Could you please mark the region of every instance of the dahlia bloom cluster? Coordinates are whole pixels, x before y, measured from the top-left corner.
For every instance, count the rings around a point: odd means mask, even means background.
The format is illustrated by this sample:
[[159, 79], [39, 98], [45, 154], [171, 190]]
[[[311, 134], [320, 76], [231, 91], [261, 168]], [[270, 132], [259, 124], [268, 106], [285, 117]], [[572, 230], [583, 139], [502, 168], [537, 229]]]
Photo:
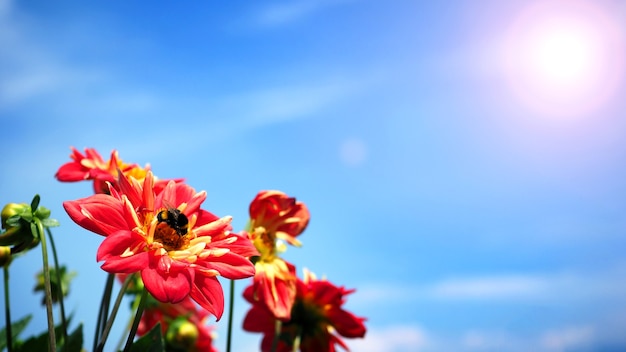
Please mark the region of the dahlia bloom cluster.
[[[354, 291], [337, 286], [325, 280], [317, 280], [313, 274], [305, 270], [303, 280], [298, 277], [295, 265], [280, 256], [290, 246], [301, 247], [299, 237], [308, 226], [310, 214], [305, 204], [278, 190], [260, 191], [249, 204], [249, 220], [246, 228], [238, 232], [233, 231], [231, 216], [218, 216], [203, 208], [207, 195], [206, 191], [197, 191], [181, 179], [159, 180], [148, 166], [123, 162], [115, 149], [107, 161], [95, 149], [86, 148], [84, 154], [72, 147], [71, 161], [61, 166], [55, 176], [61, 182], [92, 181], [94, 193], [84, 198], [65, 201], [63, 207], [71, 219], [81, 227], [103, 237], [95, 256], [103, 270], [109, 273], [97, 322], [94, 351], [102, 351], [123, 295], [131, 295], [136, 312], [124, 350], [144, 348], [155, 341], [163, 341], [159, 346], [165, 351], [199, 351], [214, 352], [215, 327], [208, 324], [210, 317], [220, 322], [225, 309], [225, 298], [219, 277], [230, 280], [251, 279], [250, 285], [244, 290], [243, 297], [252, 305], [243, 322], [243, 330], [262, 334], [261, 351], [336, 351], [336, 345], [348, 350], [341, 337], [352, 338], [365, 337], [365, 319], [353, 315], [342, 308], [346, 296]], [[49, 212], [39, 211], [37, 197], [31, 205], [8, 206], [3, 210], [2, 225], [5, 230], [0, 236], [0, 250], [20, 233], [20, 248], [31, 248], [40, 243], [44, 228], [55, 226], [56, 222], [48, 218]], [[67, 292], [72, 273], [66, 273], [65, 268], [55, 268], [55, 293], [50, 293], [51, 282], [44, 264], [44, 272], [37, 288], [55, 299], [46, 298], [49, 313], [51, 304], [62, 301]], [[108, 312], [114, 278], [123, 283], [114, 308]], [[67, 335], [65, 316], [62, 312], [63, 334], [59, 344], [68, 346], [75, 334]], [[40, 229], [35, 233], [27, 230], [27, 222], [35, 223]], [[230, 320], [226, 350], [230, 351], [232, 322]], [[50, 337], [47, 345], [52, 349], [57, 338]], [[9, 352], [13, 344], [7, 330]], [[49, 335], [54, 335], [55, 329], [50, 327]], [[10, 259], [0, 263], [7, 267]], [[233, 299], [228, 312], [232, 313]]]
[[281, 320], [281, 324], [275, 324], [276, 316], [264, 305], [255, 300], [253, 286], [249, 286], [244, 292], [245, 299], [252, 304], [252, 308], [248, 311], [243, 323], [244, 330], [265, 334], [260, 347], [263, 352], [276, 351], [287, 352], [297, 350], [304, 352], [326, 351], [335, 352], [337, 345], [348, 351], [348, 347], [339, 336], [350, 338], [364, 337], [366, 330], [364, 323], [364, 318], [357, 317], [342, 308], [345, 301], [345, 296], [353, 292], [337, 286], [325, 280], [317, 280], [314, 274], [305, 270], [304, 279], [298, 279], [296, 283], [296, 293], [291, 312], [290, 318]]
[[260, 255], [255, 260], [256, 273], [252, 284], [245, 289], [244, 297], [252, 306], [245, 318], [243, 325], [245, 331], [263, 333], [261, 348], [262, 352], [277, 351], [293, 351], [300, 350], [304, 352], [327, 351], [335, 351], [335, 344], [349, 350], [339, 336], [351, 338], [364, 337], [366, 330], [363, 323], [365, 319], [357, 317], [342, 309], [345, 295], [354, 292], [334, 285], [326, 280], [318, 281], [311, 272], [304, 270], [304, 279], [297, 278], [295, 266], [280, 257], [280, 253], [285, 252], [287, 244], [300, 247], [302, 243], [296, 238], [306, 229], [310, 219], [310, 214], [305, 204], [279, 191], [260, 191], [249, 206], [250, 219], [248, 229], [251, 239]]

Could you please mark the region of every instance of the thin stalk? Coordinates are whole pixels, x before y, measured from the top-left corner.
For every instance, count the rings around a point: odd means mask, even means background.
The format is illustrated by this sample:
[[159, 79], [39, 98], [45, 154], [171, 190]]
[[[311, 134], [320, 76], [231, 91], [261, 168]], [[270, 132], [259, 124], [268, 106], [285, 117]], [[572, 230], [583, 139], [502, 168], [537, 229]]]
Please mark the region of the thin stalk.
[[[125, 341], [124, 336], [126, 336], [125, 334], [130, 332], [134, 318], [135, 317], [131, 316], [128, 322], [123, 334], [121, 335], [119, 340], [116, 346], [115, 351], [121, 351], [122, 349], [122, 345], [123, 345]], [[140, 299], [140, 296], [135, 296], [135, 299], [134, 299], [132, 304], [131, 311], [136, 311], [138, 307]]]
[[31, 230], [35, 230], [39, 239], [40, 239], [42, 249], [43, 271], [44, 277], [45, 299], [47, 315], [48, 329], [48, 333], [49, 351], [56, 351], [56, 339], [55, 334], [52, 304], [51, 287], [47, 248], [46, 239], [43, 230], [43, 225], [38, 218], [34, 218], [35, 222], [31, 224]]
[[59, 306], [61, 315], [63, 339], [64, 343], [63, 348], [64, 349], [67, 342], [67, 323], [64, 306], [64, 299], [62, 287], [61, 275], [60, 270], [57, 253], [55, 245], [51, 231], [49, 228], [45, 228], [47, 233], [50, 241], [50, 245], [53, 256], [54, 265], [56, 274], [57, 284], [57, 296], [59, 299]]
[[115, 274], [109, 273], [106, 280], [105, 288], [98, 313], [96, 330], [94, 336], [93, 351], [97, 350], [98, 343], [100, 340], [108, 314], [113, 285], [114, 284]]
[[10, 312], [9, 289], [9, 273], [8, 269], [9, 263], [8, 263], [3, 267], [4, 277], [4, 285], [5, 303], [5, 307], [6, 329], [5, 327], [6, 335], [6, 340], [7, 344], [8, 352], [12, 352], [13, 348], [12, 336], [11, 317]]
[[119, 292], [113, 307], [110, 315], [103, 330], [102, 335], [98, 344], [95, 351], [100, 352], [102, 351], [111, 329], [117, 313], [125, 292], [132, 278], [132, 275], [128, 275], [121, 288]]
[[302, 333], [303, 331], [302, 326], [298, 326], [297, 330], [297, 334], [295, 338], [293, 343], [293, 347], [292, 352], [296, 352], [300, 349], [300, 345], [302, 337]]
[[281, 331], [282, 329], [282, 322], [280, 319], [276, 319], [275, 322], [275, 333], [272, 342], [271, 350], [272, 352], [276, 352], [277, 350], [279, 340]]
[[232, 330], [233, 315], [234, 305], [234, 296], [235, 282], [231, 278], [230, 282], [229, 303], [229, 308], [228, 317], [226, 351], [227, 352], [231, 352]]
[[145, 305], [147, 295], [147, 291], [144, 286], [141, 296], [133, 324], [129, 333], [124, 350], [124, 352], [129, 352], [131, 347], [139, 325], [143, 312]]

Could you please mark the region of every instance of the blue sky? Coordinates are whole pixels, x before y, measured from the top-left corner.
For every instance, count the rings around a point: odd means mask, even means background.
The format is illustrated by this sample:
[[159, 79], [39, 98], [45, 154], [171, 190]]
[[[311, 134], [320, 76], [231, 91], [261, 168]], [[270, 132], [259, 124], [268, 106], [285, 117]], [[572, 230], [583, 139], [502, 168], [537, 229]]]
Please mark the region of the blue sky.
[[[4, 173], [0, 173], [0, 203], [29, 202], [37, 192], [63, 226], [54, 231], [62, 261], [77, 274], [66, 306], [85, 324], [86, 347], [90, 347], [104, 274], [94, 257], [101, 238], [78, 227], [64, 213], [61, 202], [90, 195], [91, 184], [61, 184], [52, 176], [69, 158], [70, 148], [96, 147], [105, 157], [115, 148], [126, 162], [149, 163], [159, 178], [185, 178], [195, 189], [209, 192], [205, 208], [219, 215], [233, 215], [236, 230], [246, 225], [248, 204], [260, 189], [279, 189], [305, 202], [311, 210], [311, 224], [301, 237], [304, 247], [287, 251], [286, 258], [356, 292], [348, 298], [347, 309], [367, 318], [368, 333], [364, 341], [347, 341], [354, 351], [609, 351], [626, 349], [623, 327], [626, 323], [626, 209], [624, 91], [625, 6], [618, 1], [570, 2], [546, 1], [548, 10], [531, 1], [379, 1], [205, 2], [41, 2], [0, 0], [0, 111]], [[45, 330], [44, 310], [36, 305], [40, 298], [32, 295], [33, 277], [41, 264], [38, 253], [31, 253], [11, 265], [13, 316], [36, 312], [29, 334]], [[261, 337], [236, 330], [234, 350], [254, 350]], [[238, 327], [248, 306], [238, 297], [234, 326]], [[223, 351], [226, 333], [221, 320], [215, 345]], [[564, 23], [565, 35], [559, 37], [546, 23]], [[542, 38], [558, 38], [540, 48]], [[247, 283], [237, 282], [239, 292]]]

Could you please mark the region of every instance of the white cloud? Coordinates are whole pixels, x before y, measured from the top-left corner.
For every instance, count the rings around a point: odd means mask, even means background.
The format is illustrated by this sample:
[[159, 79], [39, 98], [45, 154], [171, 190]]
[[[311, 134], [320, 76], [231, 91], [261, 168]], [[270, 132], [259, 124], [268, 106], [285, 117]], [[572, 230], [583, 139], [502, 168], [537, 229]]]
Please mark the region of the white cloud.
[[[166, 90], [147, 89], [127, 81], [122, 73], [118, 73], [105, 62], [103, 67], [69, 60], [66, 53], [57, 51], [54, 46], [45, 45], [47, 39], [40, 36], [36, 21], [21, 21], [24, 15], [13, 9], [8, 1], [0, 0], [0, 37], [0, 73], [4, 77], [0, 82], [0, 109], [30, 104], [34, 101], [46, 103], [49, 115], [55, 111], [65, 118], [77, 117], [82, 119], [86, 114], [111, 118], [118, 115], [125, 119], [130, 115], [147, 112], [153, 117], [172, 115], [185, 115], [192, 119], [222, 121], [238, 131], [241, 126], [249, 128], [306, 117], [330, 105], [355, 94], [372, 84], [361, 79], [355, 80], [349, 77], [302, 78], [301, 83], [270, 87], [247, 87], [241, 92], [227, 92], [209, 99], [181, 97]], [[326, 2], [299, 2], [280, 6], [268, 12], [295, 14], [313, 10]], [[86, 33], [93, 29], [80, 27], [81, 22], [73, 25]]]
[[524, 334], [520, 333], [495, 330], [468, 330], [457, 337], [449, 338], [446, 341], [440, 340], [440, 346], [447, 346], [442, 351], [448, 350], [463, 351], [492, 351], [515, 352], [535, 351], [538, 352], [555, 352], [571, 350], [576, 350], [590, 347], [595, 337], [593, 330], [590, 326], [576, 326], [574, 327], [560, 327], [556, 329], [541, 332], [534, 334]]
[[331, 1], [323, 0], [307, 0], [303, 1], [294, 1], [277, 4], [273, 4], [266, 7], [259, 11], [256, 17], [256, 21], [259, 26], [272, 27], [284, 25], [298, 21], [319, 11], [328, 6], [337, 4], [343, 2], [338, 0]]
[[[49, 33], [38, 27], [41, 23], [4, 0], [0, 5], [0, 76], [0, 110], [29, 108], [43, 110], [48, 121], [56, 120], [55, 128], [72, 135], [78, 146], [112, 145], [121, 150], [133, 150], [139, 153], [147, 150], [154, 153], [175, 153], [162, 136], [168, 136], [167, 140], [186, 140], [185, 147], [190, 150], [210, 144], [218, 143], [254, 128], [310, 117], [339, 102], [351, 98], [374, 83], [342, 76], [305, 77], [291, 84], [259, 87], [247, 86], [238, 91], [224, 92], [217, 96], [196, 98], [169, 91], [167, 86], [147, 88], [131, 81], [123, 73], [116, 70], [114, 62], [74, 62], [65, 50], [72, 47], [71, 37], [61, 48], [49, 44], [40, 33]], [[143, 139], [129, 138], [129, 134], [117, 133], [113, 136], [104, 134], [88, 136], [83, 133], [73, 133], [74, 130], [89, 130], [94, 122], [99, 129], [103, 120], [111, 126], [124, 125], [127, 132], [139, 127], [145, 131]], [[82, 22], [72, 24], [72, 28], [79, 28], [83, 38], [94, 30]], [[24, 118], [41, 119], [39, 114], [23, 114]], [[187, 121], [189, 123], [158, 123], [157, 121], [175, 121]], [[93, 33], [94, 41], [102, 40], [98, 33]], [[193, 131], [188, 128], [190, 123], [194, 124]], [[129, 45], [122, 41], [119, 46]], [[142, 128], [149, 123], [150, 129]], [[77, 119], [81, 124], [73, 124]]]
[[440, 352], [455, 351], [459, 352], [482, 351], [522, 352], [530, 351], [541, 352], [554, 352], [587, 347], [591, 346], [597, 338], [592, 326], [565, 326], [532, 334], [517, 333], [508, 331], [485, 329], [469, 329], [455, 333], [447, 333], [429, 330], [417, 325], [390, 325], [388, 326], [369, 326], [365, 338], [361, 339], [344, 339], [351, 350], [361, 352]]
[[540, 340], [543, 347], [549, 351], [562, 351], [577, 347], [588, 345], [593, 341], [595, 335], [594, 330], [591, 326], [577, 326], [573, 327], [569, 327], [548, 331], [544, 333]]
[[462, 334], [457, 341], [453, 342], [458, 346], [454, 350], [473, 351], [524, 351], [532, 344], [530, 340], [526, 339], [499, 331], [491, 331], [469, 330]]
[[368, 328], [366, 335], [363, 339], [343, 339], [351, 350], [362, 352], [410, 352], [422, 351], [422, 349], [428, 346], [428, 339], [425, 333], [420, 327], [409, 325], [399, 325], [380, 328]]
[[452, 279], [441, 281], [429, 287], [428, 291], [433, 297], [456, 299], [462, 298], [469, 299], [479, 298], [483, 299], [500, 298], [528, 297], [544, 293], [548, 287], [548, 283], [546, 278], [538, 276], [509, 275], [505, 276], [477, 277]]
[[555, 304], [566, 304], [575, 302], [626, 297], [626, 284], [622, 279], [626, 273], [626, 267], [619, 263], [614, 266], [591, 272], [561, 272], [553, 273], [485, 275], [460, 276], [442, 279], [429, 283], [392, 284], [388, 283], [364, 283], [358, 286], [358, 294], [354, 295], [352, 301], [361, 304], [367, 304], [385, 299], [395, 302], [403, 302], [419, 300], [427, 301], [436, 300], [440, 301], [485, 300], [495, 300], [515, 302], [526, 301], [534, 301], [551, 302]]
[[[100, 70], [92, 67], [86, 68], [63, 59], [61, 53], [57, 52], [46, 44], [47, 38], [42, 38], [36, 26], [36, 22], [20, 13], [10, 5], [10, 1], [0, 2], [0, 74], [4, 77], [0, 82], [0, 109], [30, 104], [34, 99], [38, 99], [44, 96], [53, 97], [57, 106], [74, 107], [81, 104], [81, 100], [77, 93], [88, 87], [102, 83], [106, 74]], [[61, 102], [62, 98], [72, 102], [70, 103]]]
[[314, 82], [304, 85], [295, 85], [270, 88], [266, 88], [237, 95], [225, 96], [220, 101], [216, 101], [213, 109], [224, 113], [228, 112], [229, 116], [235, 116], [247, 125], [253, 127], [266, 125], [272, 123], [291, 120], [309, 116], [332, 104], [355, 94], [362, 88], [357, 88], [356, 82], [347, 82], [343, 80], [330, 80]]
[[268, 7], [262, 10], [258, 15], [258, 20], [259, 24], [267, 26], [275, 26], [284, 24], [295, 21], [315, 11], [319, 6], [319, 2], [309, 1], [301, 1], [286, 4], [274, 5]]

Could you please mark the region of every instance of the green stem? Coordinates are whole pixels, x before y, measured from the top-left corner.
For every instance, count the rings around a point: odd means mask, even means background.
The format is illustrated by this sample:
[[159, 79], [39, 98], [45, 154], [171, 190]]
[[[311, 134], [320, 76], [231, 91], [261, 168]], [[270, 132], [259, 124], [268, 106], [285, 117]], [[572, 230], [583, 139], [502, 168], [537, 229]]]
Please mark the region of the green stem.
[[57, 253], [55, 245], [51, 231], [49, 228], [45, 228], [47, 233], [50, 241], [50, 245], [53, 256], [54, 265], [56, 274], [57, 284], [57, 295], [59, 299], [59, 306], [61, 315], [62, 325], [63, 340], [64, 342], [63, 347], [64, 351], [68, 339], [67, 336], [67, 323], [64, 306], [64, 298], [60, 270]]
[[93, 351], [97, 350], [98, 343], [100, 340], [108, 314], [113, 285], [114, 284], [115, 274], [109, 273], [106, 280], [105, 288], [98, 313], [96, 330], [94, 336]]
[[48, 261], [47, 246], [45, 236], [43, 232], [43, 225], [38, 218], [34, 218], [34, 223], [31, 223], [31, 230], [36, 231], [37, 235], [41, 242], [42, 253], [45, 294], [45, 300], [47, 313], [48, 329], [48, 333], [49, 351], [56, 351], [56, 341], [53, 315], [50, 275]]
[[7, 344], [8, 352], [12, 352], [13, 349], [12, 336], [11, 317], [10, 312], [9, 289], [9, 273], [8, 269], [9, 263], [8, 263], [3, 267], [4, 275], [4, 286], [5, 300], [5, 304], [6, 332], [6, 340]]
[[[133, 316], [130, 316], [126, 327], [124, 331], [124, 334], [121, 335], [119, 340], [116, 346], [115, 351], [121, 351], [122, 349], [122, 345], [125, 343], [124, 338], [125, 334], [130, 332], [134, 318]], [[140, 299], [140, 296], [135, 296], [135, 298], [133, 301], [131, 311], [136, 311], [138, 307]]]
[[229, 306], [227, 332], [226, 352], [231, 352], [232, 330], [233, 315], [234, 305], [234, 294], [235, 284], [234, 280], [230, 279]]
[[124, 352], [130, 351], [132, 344], [142, 316], [145, 305], [147, 295], [147, 291], [144, 286], [141, 296], [133, 324], [129, 333], [124, 350]]
[[298, 326], [297, 330], [297, 334], [295, 338], [293, 343], [293, 347], [292, 352], [296, 352], [300, 349], [300, 345], [302, 337], [302, 326]]
[[271, 350], [272, 352], [276, 352], [277, 350], [279, 340], [281, 331], [282, 329], [282, 322], [280, 319], [276, 319], [275, 322], [275, 333], [272, 342]]
[[95, 350], [97, 352], [101, 352], [103, 349], [111, 329], [117, 313], [125, 292], [128, 286], [132, 279], [132, 275], [128, 275], [121, 288], [119, 292], [113, 307], [110, 315], [103, 330], [102, 335], [98, 344]]

